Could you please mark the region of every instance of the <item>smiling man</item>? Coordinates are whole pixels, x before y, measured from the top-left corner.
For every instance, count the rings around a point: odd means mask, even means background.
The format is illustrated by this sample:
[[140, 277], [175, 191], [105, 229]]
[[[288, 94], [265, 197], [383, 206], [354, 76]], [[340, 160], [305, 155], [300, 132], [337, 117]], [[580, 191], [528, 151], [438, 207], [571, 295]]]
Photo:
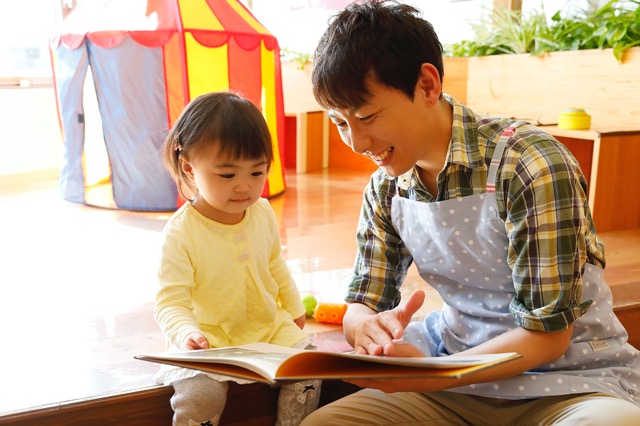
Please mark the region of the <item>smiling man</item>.
[[[344, 334], [358, 353], [393, 356], [452, 356], [516, 351], [523, 355], [519, 360], [452, 380], [398, 379], [354, 381], [365, 389], [316, 411], [304, 421], [303, 425], [394, 424], [630, 424], [640, 418], [640, 370], [638, 350], [627, 344], [627, 333], [612, 312], [611, 293], [603, 278], [604, 248], [596, 233], [587, 200], [587, 184], [577, 161], [563, 145], [531, 124], [502, 118], [481, 116], [442, 92], [443, 75], [442, 47], [431, 25], [412, 7], [394, 2], [367, 1], [349, 6], [334, 17], [314, 52], [313, 93], [338, 129], [344, 142], [379, 165], [365, 189], [357, 234], [358, 250], [347, 298], [349, 307], [344, 319]], [[426, 282], [438, 291], [444, 302], [441, 310], [429, 314], [424, 320], [411, 322], [411, 317], [423, 303], [425, 293], [418, 291], [401, 304], [399, 290], [413, 261]]]

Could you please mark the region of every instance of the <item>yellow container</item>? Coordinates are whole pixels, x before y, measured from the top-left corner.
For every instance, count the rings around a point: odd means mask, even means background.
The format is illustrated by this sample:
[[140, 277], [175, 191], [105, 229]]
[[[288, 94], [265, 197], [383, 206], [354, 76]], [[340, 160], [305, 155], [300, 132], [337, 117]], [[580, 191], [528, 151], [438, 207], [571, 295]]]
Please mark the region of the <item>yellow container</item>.
[[558, 127], [563, 129], [576, 130], [585, 130], [590, 128], [591, 124], [591, 116], [586, 113], [584, 109], [580, 108], [571, 108], [565, 110], [559, 115], [558, 120]]

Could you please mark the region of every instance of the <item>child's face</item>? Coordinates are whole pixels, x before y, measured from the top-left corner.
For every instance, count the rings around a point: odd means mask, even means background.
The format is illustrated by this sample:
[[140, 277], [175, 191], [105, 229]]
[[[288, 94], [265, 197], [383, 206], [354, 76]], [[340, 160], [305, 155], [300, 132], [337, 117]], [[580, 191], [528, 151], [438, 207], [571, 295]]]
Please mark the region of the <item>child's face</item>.
[[193, 202], [194, 207], [205, 216], [217, 222], [225, 224], [235, 224], [242, 220], [245, 210], [259, 199], [264, 188], [267, 177], [269, 165], [265, 159], [243, 160], [233, 159], [221, 153], [215, 148], [204, 151], [191, 159], [186, 157], [182, 158], [182, 167], [185, 172], [195, 183], [198, 190], [198, 194]]

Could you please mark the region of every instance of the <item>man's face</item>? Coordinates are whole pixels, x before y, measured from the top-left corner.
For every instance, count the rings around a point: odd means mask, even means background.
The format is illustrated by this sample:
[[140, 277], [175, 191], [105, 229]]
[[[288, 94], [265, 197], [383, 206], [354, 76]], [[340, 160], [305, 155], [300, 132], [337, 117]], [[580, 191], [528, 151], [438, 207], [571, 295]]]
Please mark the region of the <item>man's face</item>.
[[355, 152], [367, 156], [391, 177], [397, 177], [408, 171], [418, 162], [428, 155], [429, 119], [428, 108], [423, 91], [416, 85], [413, 102], [404, 92], [383, 85], [372, 79], [368, 79], [367, 85], [370, 95], [367, 102], [358, 108], [332, 109], [328, 111], [329, 118], [337, 127], [342, 140]]

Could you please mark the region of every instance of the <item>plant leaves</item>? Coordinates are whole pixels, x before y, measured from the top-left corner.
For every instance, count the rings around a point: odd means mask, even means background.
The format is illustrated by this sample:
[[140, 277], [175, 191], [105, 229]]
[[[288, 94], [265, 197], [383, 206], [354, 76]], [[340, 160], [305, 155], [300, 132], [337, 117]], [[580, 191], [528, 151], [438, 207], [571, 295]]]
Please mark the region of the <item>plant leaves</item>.
[[619, 62], [624, 50], [640, 44], [640, 0], [611, 0], [599, 8], [594, 7], [579, 9], [570, 16], [563, 16], [561, 11], [556, 12], [548, 22], [543, 11], [535, 11], [525, 16], [521, 12], [504, 9], [496, 9], [478, 22], [471, 24], [473, 34], [472, 41], [463, 41], [447, 46], [447, 54], [454, 56], [478, 56], [511, 53], [526, 53], [539, 54], [552, 51], [613, 48], [613, 54]]

